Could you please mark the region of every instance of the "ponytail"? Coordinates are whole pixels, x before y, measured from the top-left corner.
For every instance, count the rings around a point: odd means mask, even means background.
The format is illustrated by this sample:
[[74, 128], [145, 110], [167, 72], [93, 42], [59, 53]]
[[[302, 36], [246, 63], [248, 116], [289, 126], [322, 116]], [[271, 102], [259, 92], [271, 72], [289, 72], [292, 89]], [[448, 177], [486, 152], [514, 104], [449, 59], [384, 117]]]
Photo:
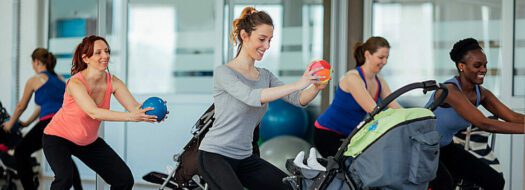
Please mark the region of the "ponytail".
[[253, 7], [245, 7], [242, 12], [240, 16], [232, 22], [232, 27], [231, 40], [233, 45], [238, 47], [237, 51], [236, 56], [237, 57], [241, 51], [243, 42], [240, 34], [243, 29], [249, 36], [257, 25], [265, 24], [269, 25], [273, 27], [273, 22], [270, 16], [266, 12], [262, 11], [258, 11]]
[[47, 49], [43, 48], [36, 48], [31, 55], [31, 57], [33, 61], [37, 60], [38, 61], [42, 64], [45, 65], [47, 71], [52, 74], [56, 76], [57, 75], [54, 69], [56, 65], [56, 57], [50, 52]]
[[390, 48], [389, 42], [385, 39], [385, 38], [377, 36], [373, 36], [375, 37], [370, 37], [365, 43], [359, 42], [354, 45], [354, 58], [356, 62], [356, 68], [363, 65], [365, 63], [366, 59], [364, 55], [367, 50], [370, 54], [376, 53], [375, 52], [380, 48]]
[[356, 68], [364, 64], [365, 60], [364, 54], [363, 43], [361, 42], [357, 42], [354, 47], [354, 58], [356, 62]]

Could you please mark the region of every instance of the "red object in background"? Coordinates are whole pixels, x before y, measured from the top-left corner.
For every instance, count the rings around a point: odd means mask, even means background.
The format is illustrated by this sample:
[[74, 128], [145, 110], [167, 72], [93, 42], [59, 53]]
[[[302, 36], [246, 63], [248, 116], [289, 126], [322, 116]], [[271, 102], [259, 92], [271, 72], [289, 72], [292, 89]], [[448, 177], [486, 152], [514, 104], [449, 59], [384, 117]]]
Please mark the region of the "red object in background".
[[313, 69], [322, 68], [324, 69], [318, 71], [312, 74], [319, 76], [323, 76], [326, 78], [320, 78], [321, 82], [328, 82], [331, 78], [331, 74], [332, 72], [330, 64], [327, 61], [323, 60], [316, 60], [311, 63], [308, 68], [309, 71]]
[[9, 149], [5, 144], [0, 144], [0, 152], [7, 152]]

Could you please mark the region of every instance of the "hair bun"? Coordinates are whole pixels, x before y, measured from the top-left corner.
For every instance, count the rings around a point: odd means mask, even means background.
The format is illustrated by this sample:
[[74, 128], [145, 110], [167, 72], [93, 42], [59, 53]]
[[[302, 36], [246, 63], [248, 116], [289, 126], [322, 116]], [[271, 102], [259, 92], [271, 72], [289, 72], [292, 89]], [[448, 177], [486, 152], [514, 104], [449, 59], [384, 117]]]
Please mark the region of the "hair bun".
[[449, 53], [451, 60], [452, 60], [456, 63], [461, 62], [461, 61], [466, 53], [469, 51], [478, 49], [482, 49], [477, 40], [472, 38], [466, 38], [455, 43], [452, 49]]

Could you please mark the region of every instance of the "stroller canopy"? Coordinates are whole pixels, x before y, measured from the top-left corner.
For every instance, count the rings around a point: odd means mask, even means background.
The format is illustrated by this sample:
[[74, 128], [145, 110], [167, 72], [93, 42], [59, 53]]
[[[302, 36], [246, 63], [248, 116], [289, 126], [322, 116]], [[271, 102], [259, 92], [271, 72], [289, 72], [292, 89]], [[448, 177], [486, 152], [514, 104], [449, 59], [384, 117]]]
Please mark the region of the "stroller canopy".
[[[409, 108], [407, 109], [389, 109], [379, 113], [374, 118], [374, 120], [363, 126], [363, 129], [361, 129], [352, 137], [344, 156], [356, 157], [359, 155], [367, 148], [379, 138], [383, 136], [387, 132], [393, 128], [408, 122], [433, 118], [436, 118], [431, 110], [423, 108]], [[437, 139], [427, 139], [430, 141], [433, 141]]]

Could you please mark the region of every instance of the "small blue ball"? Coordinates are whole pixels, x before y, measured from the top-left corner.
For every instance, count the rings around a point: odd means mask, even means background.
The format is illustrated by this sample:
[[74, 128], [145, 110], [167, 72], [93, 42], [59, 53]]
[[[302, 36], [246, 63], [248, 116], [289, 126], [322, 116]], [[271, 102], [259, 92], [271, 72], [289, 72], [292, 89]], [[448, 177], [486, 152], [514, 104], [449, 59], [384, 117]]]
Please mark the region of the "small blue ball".
[[167, 108], [166, 104], [164, 100], [158, 97], [150, 97], [142, 104], [141, 109], [151, 107], [155, 109], [145, 112], [148, 115], [153, 115], [157, 116], [157, 121], [159, 121], [159, 122], [163, 120], [167, 113]]

